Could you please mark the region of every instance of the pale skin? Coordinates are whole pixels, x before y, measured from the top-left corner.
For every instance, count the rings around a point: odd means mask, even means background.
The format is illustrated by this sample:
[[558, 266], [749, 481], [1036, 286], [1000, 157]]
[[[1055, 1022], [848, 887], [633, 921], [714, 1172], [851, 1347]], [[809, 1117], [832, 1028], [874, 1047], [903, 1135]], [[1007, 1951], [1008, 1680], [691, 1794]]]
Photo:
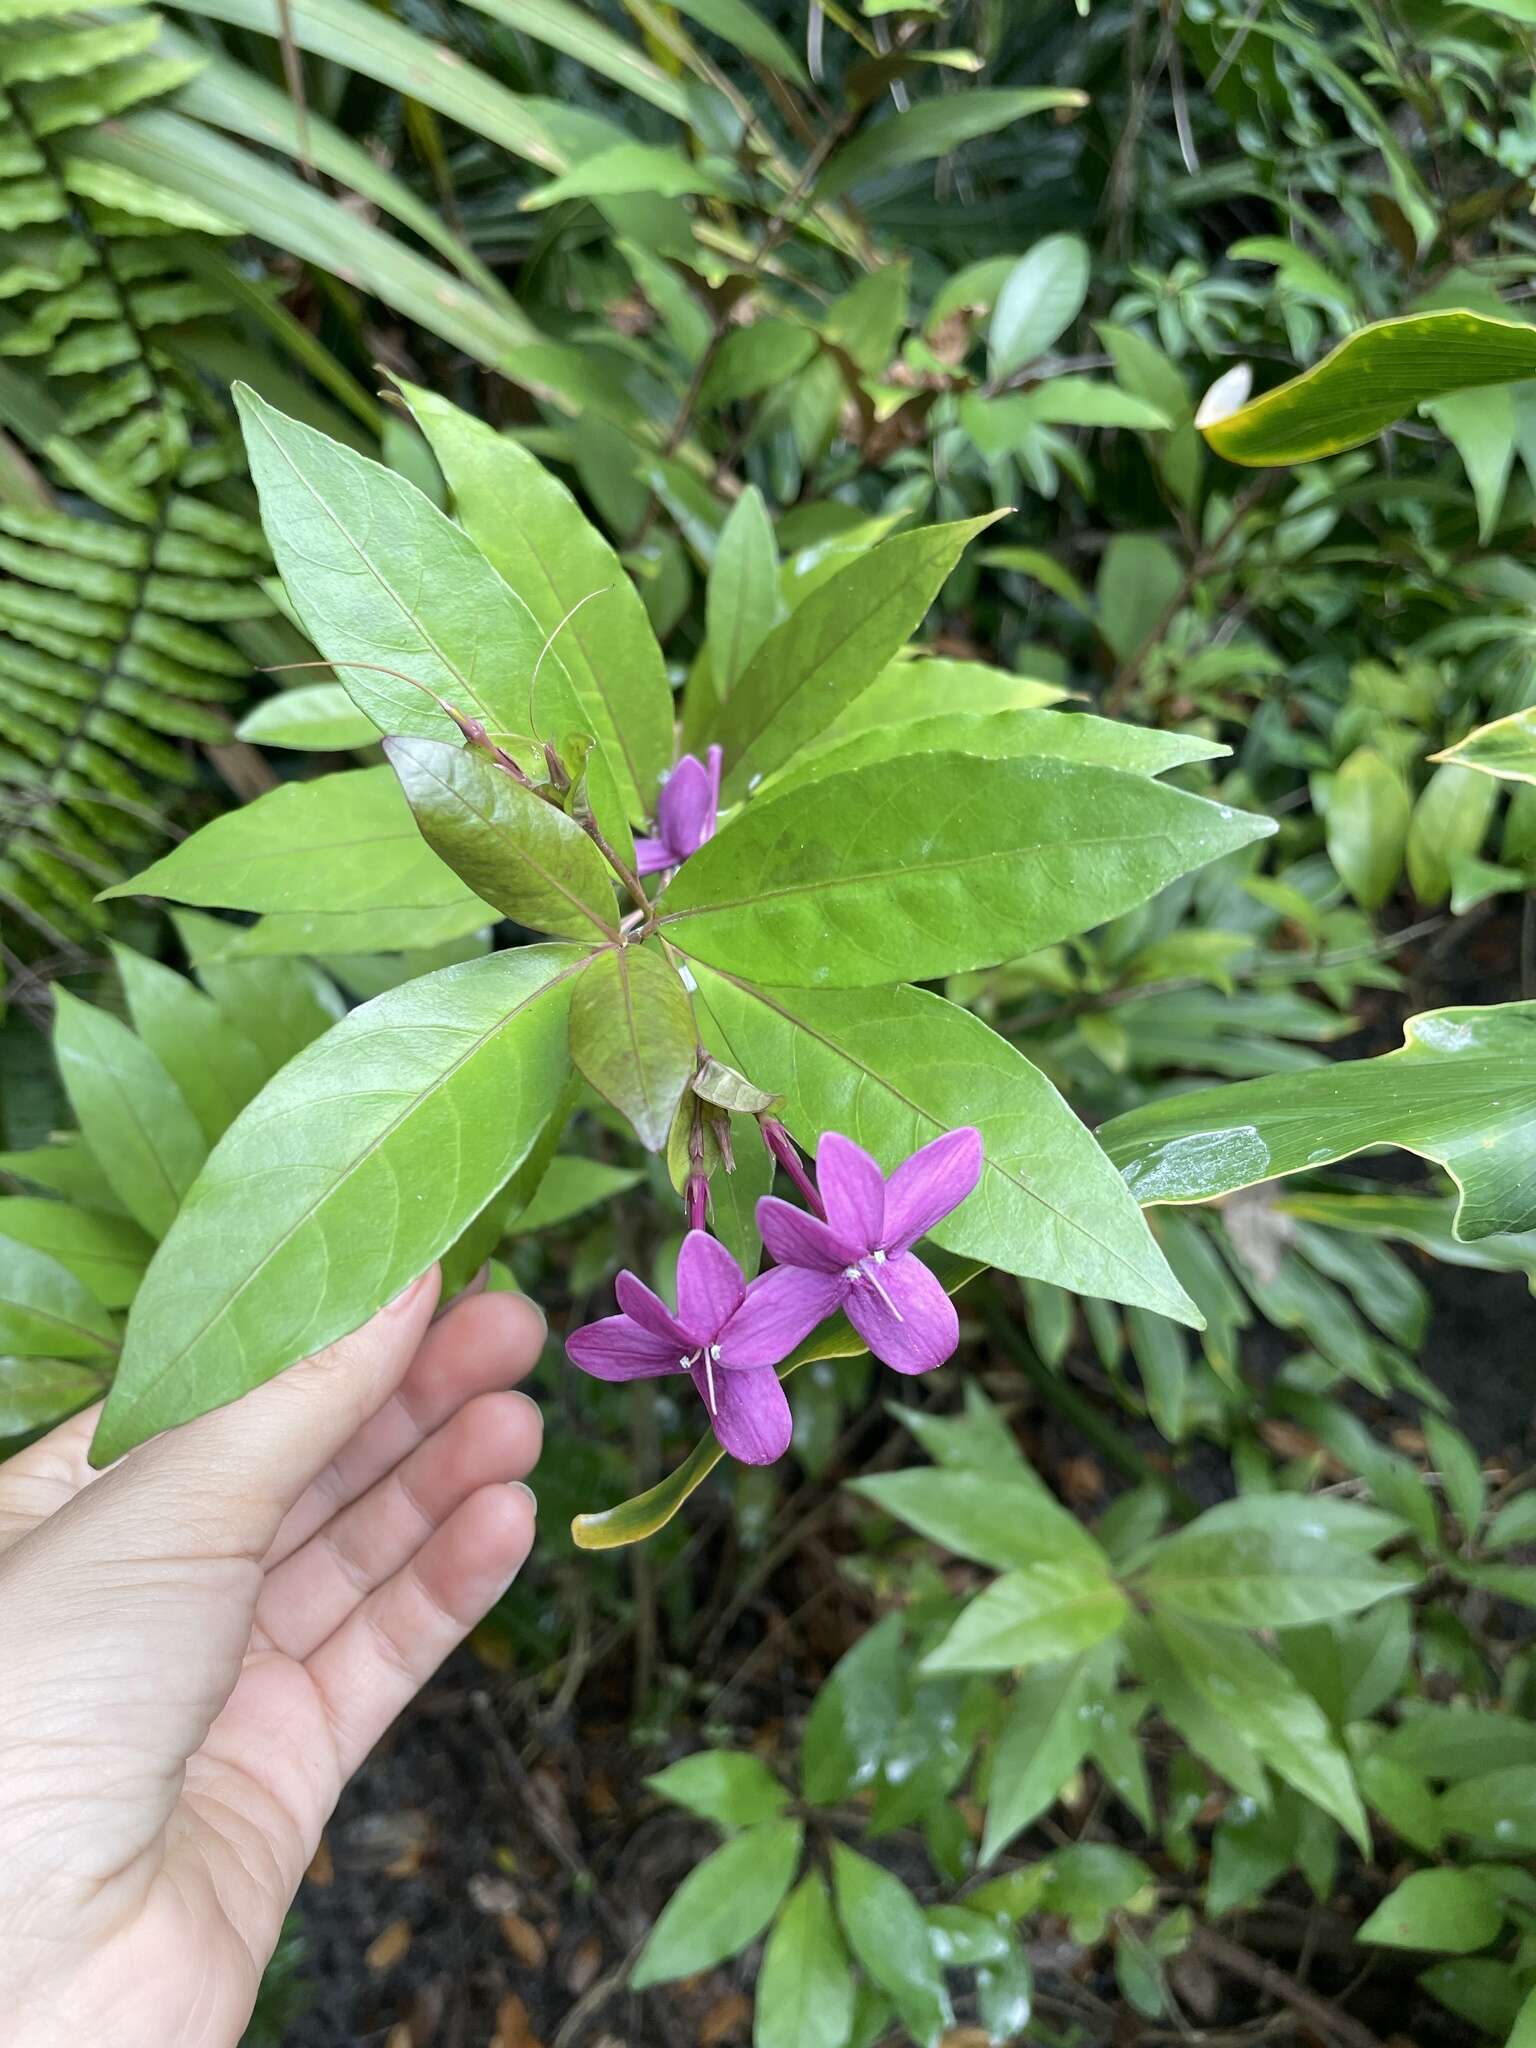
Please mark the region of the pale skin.
[[435, 1269], [358, 1332], [237, 1401], [143, 1446], [103, 1475], [86, 1464], [94, 1411], [65, 1424], [0, 1467], [0, 2007], [9, 2048], [236, 2048], [251, 2011], [258, 1980], [341, 1788], [397, 1714], [518, 1573], [534, 1535], [534, 1497], [522, 1484], [541, 1447], [538, 1409], [512, 1387], [537, 1361], [544, 1331], [537, 1310], [507, 1293], [463, 1299], [434, 1324]]

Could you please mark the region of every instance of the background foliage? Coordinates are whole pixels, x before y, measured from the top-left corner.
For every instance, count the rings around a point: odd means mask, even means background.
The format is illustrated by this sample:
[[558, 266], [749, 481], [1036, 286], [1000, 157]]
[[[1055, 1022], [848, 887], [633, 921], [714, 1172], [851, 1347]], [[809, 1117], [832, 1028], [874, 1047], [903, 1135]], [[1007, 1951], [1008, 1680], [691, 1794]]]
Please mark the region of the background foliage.
[[[454, 509], [542, 629], [621, 567], [662, 650], [686, 748], [703, 741], [769, 636], [840, 573], [922, 529], [1013, 510], [934, 567], [922, 662], [892, 661], [803, 759], [781, 718], [757, 767], [789, 789], [916, 751], [1092, 748], [1086, 711], [1120, 721], [1142, 771], [1278, 826], [1092, 930], [943, 981], [1098, 1128], [1205, 1329], [1031, 1277], [985, 1276], [962, 1295], [962, 1360], [889, 1411], [864, 1358], [808, 1358], [791, 1384], [796, 1440], [786, 1467], [714, 1476], [683, 1404], [575, 1384], [550, 1354], [542, 1562], [482, 1636], [500, 1708], [473, 1736], [522, 1798], [527, 1767], [622, 1722], [621, 1815], [576, 1852], [606, 1873], [643, 1822], [659, 1840], [638, 1907], [614, 1886], [598, 1936], [637, 1993], [636, 2037], [693, 2039], [712, 2021], [782, 2044], [1294, 2037], [1332, 2042], [1536, 2040], [1530, 1395], [1532, 919], [1531, 398], [1531, 29], [1518, 6], [1002, 6], [833, 9], [512, 1], [420, 11], [333, 0], [260, 0], [85, 15], [0, 0], [0, 753], [8, 1196], [0, 1214], [0, 1421], [24, 1434], [100, 1391], [144, 1272], [214, 1143], [263, 1086], [347, 1010], [491, 945], [485, 902], [426, 858], [353, 699], [323, 671], [252, 672], [314, 657], [267, 557], [229, 392], [233, 381]], [[559, 1330], [602, 1305], [617, 1264], [666, 1273], [682, 1222], [668, 1167], [589, 1089], [452, 1257], [538, 1294]], [[514, 1996], [559, 2040], [581, 2001], [529, 1967]], [[499, 432], [452, 462], [429, 422], [445, 398]], [[1324, 374], [1250, 409], [1231, 372], [1268, 391], [1365, 328]], [[723, 1016], [743, 1059], [776, 1057], [771, 1024]], [[870, 999], [829, 991], [820, 1021], [848, 1033]], [[516, 518], [494, 491], [524, 450]], [[622, 2026], [624, 1977], [589, 2024]], [[787, 1120], [819, 1128], [813, 1076]], [[579, 683], [581, 620], [557, 644]], [[558, 517], [553, 574], [531, 542]], [[591, 1552], [659, 1526], [645, 1550]]]

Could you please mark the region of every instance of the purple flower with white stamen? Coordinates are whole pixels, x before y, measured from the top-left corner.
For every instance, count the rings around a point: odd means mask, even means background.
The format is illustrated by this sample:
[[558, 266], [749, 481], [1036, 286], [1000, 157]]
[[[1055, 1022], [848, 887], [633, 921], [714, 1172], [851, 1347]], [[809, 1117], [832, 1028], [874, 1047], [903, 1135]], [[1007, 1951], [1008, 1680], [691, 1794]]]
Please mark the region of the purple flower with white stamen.
[[635, 840], [637, 873], [642, 876], [679, 866], [714, 835], [718, 815], [722, 754], [719, 746], [708, 748], [707, 764], [691, 754], [684, 755], [666, 778], [658, 799], [656, 815], [657, 835]]
[[958, 1346], [958, 1321], [954, 1305], [936, 1277], [912, 1252], [910, 1247], [973, 1192], [983, 1167], [982, 1141], [976, 1129], [964, 1127], [941, 1136], [912, 1155], [887, 1178], [873, 1158], [845, 1135], [824, 1132], [815, 1158], [824, 1221], [772, 1195], [758, 1201], [757, 1218], [764, 1243], [778, 1265], [756, 1285], [773, 1284], [776, 1319], [799, 1340], [835, 1309], [842, 1308], [875, 1357], [902, 1373], [920, 1373], [941, 1364]]
[[677, 1314], [631, 1272], [620, 1272], [615, 1285], [621, 1313], [575, 1331], [567, 1340], [567, 1354], [580, 1369], [603, 1380], [620, 1381], [687, 1373], [708, 1409], [714, 1432], [725, 1450], [746, 1464], [770, 1464], [787, 1450], [792, 1430], [789, 1406], [774, 1366], [789, 1354], [807, 1330], [785, 1317], [780, 1274], [765, 1274], [748, 1286], [736, 1261], [719, 1242], [699, 1229], [686, 1236], [677, 1264]]

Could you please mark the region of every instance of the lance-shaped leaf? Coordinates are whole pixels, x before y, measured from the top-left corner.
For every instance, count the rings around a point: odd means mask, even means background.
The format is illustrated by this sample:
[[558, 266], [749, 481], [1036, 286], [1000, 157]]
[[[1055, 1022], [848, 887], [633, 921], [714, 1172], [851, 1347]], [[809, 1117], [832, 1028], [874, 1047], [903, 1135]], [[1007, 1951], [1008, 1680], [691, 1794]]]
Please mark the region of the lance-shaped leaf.
[[124, 1023], [59, 989], [56, 993], [54, 1048], [64, 1086], [84, 1138], [128, 1215], [153, 1237], [163, 1238], [206, 1157], [207, 1143], [190, 1107], [154, 1053]]
[[708, 577], [706, 608], [708, 649], [713, 684], [721, 699], [727, 698], [775, 622], [779, 607], [778, 560], [772, 524], [762, 497], [755, 486], [747, 486], [722, 527]]
[[1050, 759], [978, 760], [948, 753], [891, 760], [750, 804], [685, 864], [665, 894], [663, 929], [691, 959], [768, 984], [852, 987], [931, 978], [995, 964], [1087, 929], [1140, 903], [1177, 876], [1273, 831], [1273, 823], [1118, 771]]
[[1083, 1651], [1117, 1631], [1131, 1609], [1109, 1573], [1107, 1562], [1076, 1555], [1039, 1560], [1003, 1575], [966, 1606], [941, 1642], [922, 1660], [925, 1674], [1000, 1671], [1032, 1666]]
[[1002, 515], [994, 512], [977, 519], [922, 529], [887, 540], [830, 578], [766, 636], [744, 668], [721, 713], [719, 734], [727, 756], [726, 795], [743, 795], [756, 778], [776, 769], [822, 732], [872, 684], [921, 623], [968, 541]]
[[832, 1875], [838, 1915], [852, 1951], [875, 1984], [888, 1996], [913, 2039], [923, 2048], [936, 2048], [953, 2015], [941, 1968], [920, 1909], [903, 1882], [881, 1866], [835, 1842], [832, 1846]]
[[92, 1448], [93, 1460], [106, 1463], [149, 1436], [226, 1402], [356, 1327], [439, 1257], [507, 1180], [531, 1148], [568, 1077], [567, 1012], [570, 981], [583, 956], [568, 947], [541, 947], [498, 953], [409, 982], [354, 1010], [283, 1069], [234, 1123], [211, 1155], [147, 1275], [130, 1318], [122, 1366]]
[[235, 736], [254, 745], [323, 753], [348, 751], [375, 743], [379, 732], [373, 720], [357, 708], [343, 685], [323, 682], [288, 688], [262, 701], [240, 721]]
[[1454, 1232], [1462, 1242], [1536, 1227], [1536, 1002], [1436, 1010], [1408, 1020], [1403, 1047], [1383, 1056], [1175, 1096], [1111, 1120], [1099, 1136], [1137, 1199], [1144, 1203], [1205, 1201], [1261, 1181], [1318, 1167], [1377, 1146], [1400, 1146], [1445, 1167], [1461, 1191]]
[[1075, 88], [1029, 87], [1012, 89], [968, 89], [959, 93], [931, 98], [885, 119], [875, 120], [834, 155], [816, 183], [816, 198], [824, 201], [865, 180], [898, 167], [948, 154], [965, 142], [1041, 112], [1086, 106], [1087, 96]]
[[595, 941], [615, 934], [613, 876], [591, 838], [561, 810], [540, 798], [487, 756], [463, 744], [417, 738], [387, 740], [385, 750], [421, 839], [480, 899], [532, 930]]
[[823, 1877], [815, 1870], [807, 1874], [788, 1900], [768, 1940], [758, 1981], [755, 2021], [756, 2048], [847, 2048], [854, 2022], [855, 1984]]
[[793, 1881], [800, 1859], [804, 1828], [799, 1821], [777, 1818], [761, 1821], [731, 1839], [690, 1873], [669, 1901], [636, 1962], [631, 1978], [633, 1988], [663, 1983], [708, 1969], [755, 1941], [772, 1918]]
[[697, 1065], [697, 1041], [690, 1000], [679, 977], [658, 949], [622, 944], [598, 953], [580, 975], [572, 996], [570, 1025], [572, 1061], [594, 1088], [628, 1118], [642, 1144], [651, 1152], [664, 1149], [677, 1107]]
[[[62, 1262], [36, 1247], [0, 1234], [0, 1353], [68, 1359], [99, 1357], [116, 1349], [117, 1338], [110, 1316], [85, 1283]], [[0, 1205], [0, 1232], [3, 1228], [4, 1205]]]
[[113, 951], [135, 1033], [161, 1061], [188, 1104], [211, 1145], [258, 1090], [271, 1071], [256, 1045], [210, 998], [180, 974], [127, 946], [114, 945]]
[[785, 1097], [781, 1116], [808, 1151], [828, 1128], [842, 1131], [870, 1151], [887, 1171], [941, 1133], [971, 1123], [981, 1132], [985, 1165], [977, 1191], [931, 1232], [932, 1240], [956, 1254], [1090, 1295], [1136, 1303], [1188, 1322], [1199, 1321], [1194, 1306], [1174, 1278], [1135, 1202], [1097, 1143], [1045, 1076], [976, 1016], [933, 994], [905, 987], [851, 992], [767, 989], [700, 968], [698, 1000], [705, 1037], [730, 1062]]
[[100, 1396], [105, 1386], [100, 1374], [87, 1366], [45, 1357], [0, 1357], [0, 1439], [48, 1428]]
[[672, 700], [663, 660], [644, 605], [616, 554], [583, 514], [571, 493], [524, 448], [440, 398], [407, 383], [402, 389], [447, 479], [459, 520], [490, 562], [527, 606], [545, 634], [558, 632], [556, 643], [588, 727], [603, 748], [629, 817], [637, 821], [651, 814], [661, 777], [672, 759]]
[[495, 737], [558, 737], [581, 726], [580, 708], [557, 649], [545, 656], [535, 693], [532, 679], [547, 633], [470, 539], [402, 476], [277, 411], [243, 385], [234, 387], [265, 530], [291, 603], [304, 629], [356, 703], [383, 733], [452, 739], [458, 730], [433, 695], [481, 721]]
[[130, 1303], [153, 1251], [153, 1240], [126, 1218], [75, 1207], [65, 1202], [40, 1197], [14, 1196], [0, 1200], [0, 1236], [42, 1252], [72, 1273], [104, 1309], [122, 1309]]
[[1429, 757], [1433, 762], [1451, 762], [1498, 778], [1536, 784], [1536, 707], [1531, 707], [1481, 726], [1454, 746]]
[[211, 821], [145, 870], [103, 893], [108, 896], [149, 895], [197, 905], [265, 912], [347, 913], [382, 909], [437, 910], [473, 904], [473, 894], [419, 833], [393, 773], [381, 765], [282, 785]]
[[1199, 421], [1211, 448], [1229, 461], [1255, 467], [1310, 461], [1361, 445], [1424, 403], [1466, 390], [1522, 381], [1536, 376], [1536, 327], [1465, 310], [1427, 312], [1383, 321], [1356, 331], [1310, 369], [1223, 418]]

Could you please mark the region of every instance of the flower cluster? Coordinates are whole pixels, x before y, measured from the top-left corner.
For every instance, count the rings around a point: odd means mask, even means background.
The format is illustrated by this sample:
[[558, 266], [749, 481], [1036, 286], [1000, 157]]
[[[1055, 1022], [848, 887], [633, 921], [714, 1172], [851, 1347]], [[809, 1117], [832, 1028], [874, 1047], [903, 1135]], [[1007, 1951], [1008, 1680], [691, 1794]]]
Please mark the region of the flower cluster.
[[723, 1449], [747, 1464], [772, 1463], [789, 1447], [792, 1417], [776, 1368], [828, 1315], [841, 1308], [876, 1358], [903, 1374], [927, 1371], [950, 1357], [958, 1341], [958, 1318], [948, 1294], [911, 1247], [970, 1194], [980, 1177], [983, 1150], [978, 1132], [968, 1127], [947, 1133], [909, 1157], [888, 1179], [870, 1154], [839, 1132], [824, 1133], [816, 1154], [817, 1182], [804, 1186], [816, 1214], [769, 1195], [757, 1203], [758, 1226], [775, 1265], [748, 1284], [732, 1255], [702, 1228], [689, 1231], [678, 1261], [676, 1314], [631, 1272], [620, 1272], [615, 1286], [621, 1312], [573, 1333], [566, 1346], [573, 1364], [601, 1379], [623, 1380], [689, 1373]]

